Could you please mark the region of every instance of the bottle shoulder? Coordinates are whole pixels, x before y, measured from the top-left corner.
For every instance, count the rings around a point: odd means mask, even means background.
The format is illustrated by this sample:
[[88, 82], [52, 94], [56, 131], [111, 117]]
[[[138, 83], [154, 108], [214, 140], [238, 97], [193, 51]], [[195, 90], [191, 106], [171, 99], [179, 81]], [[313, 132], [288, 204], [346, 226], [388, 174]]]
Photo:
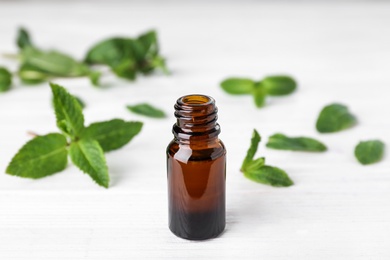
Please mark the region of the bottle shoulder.
[[210, 143], [194, 144], [183, 144], [174, 139], [170, 143], [167, 148], [167, 153], [168, 157], [174, 158], [180, 161], [186, 161], [191, 160], [195, 161], [200, 160], [213, 160], [226, 155], [226, 150], [225, 146], [222, 141], [218, 139], [214, 142]]
[[216, 141], [210, 142], [209, 143], [205, 142], [189, 143], [190, 144], [184, 143], [180, 143], [177, 139], [173, 139], [168, 145], [167, 148], [167, 152], [170, 151], [175, 152], [180, 150], [181, 149], [190, 149], [195, 151], [198, 150], [206, 150], [211, 149], [222, 150], [226, 150], [225, 146], [221, 139], [217, 139]]

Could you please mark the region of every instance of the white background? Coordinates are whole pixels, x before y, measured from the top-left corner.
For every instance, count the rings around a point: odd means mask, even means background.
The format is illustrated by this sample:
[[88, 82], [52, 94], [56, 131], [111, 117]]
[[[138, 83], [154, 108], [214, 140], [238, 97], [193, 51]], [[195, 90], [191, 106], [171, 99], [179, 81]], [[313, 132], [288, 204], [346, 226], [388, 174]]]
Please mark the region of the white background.
[[[353, 156], [354, 146], [361, 140], [380, 138], [390, 146], [390, 101], [390, 3], [382, 2], [268, 2], [243, 1], [231, 2], [185, 1], [107, 2], [51, 1], [41, 2], [8, 1], [0, 3], [0, 52], [12, 53], [17, 51], [14, 41], [17, 27], [22, 24], [29, 29], [36, 44], [44, 48], [58, 48], [81, 59], [90, 45], [103, 38], [116, 35], [134, 36], [150, 28], [156, 28], [172, 75], [166, 76], [159, 74], [130, 83], [109, 77], [102, 80], [111, 87], [100, 89], [92, 88], [87, 79], [63, 79], [55, 80], [86, 101], [85, 117], [87, 123], [115, 118], [145, 122], [142, 133], [123, 149], [107, 154], [111, 183], [109, 190], [96, 186], [89, 177], [70, 164], [65, 171], [40, 180], [31, 180], [0, 174], [0, 259], [117, 259], [202, 259], [242, 258], [249, 259], [390, 259], [390, 159], [387, 155], [382, 162], [371, 166], [361, 166]], [[174, 237], [167, 228], [167, 202], [165, 149], [172, 137], [173, 105], [178, 97], [190, 93], [202, 93], [215, 97], [219, 110], [219, 121], [222, 128], [221, 139], [225, 142], [228, 152], [227, 191], [227, 226], [223, 236], [204, 242], [191, 242]], [[51, 94], [47, 84], [35, 87], [25, 87], [16, 82], [13, 90], [0, 96], [0, 168], [3, 173], [11, 158], [30, 137], [25, 133], [30, 130], [42, 134], [57, 131], [50, 102]], [[269, 99], [265, 109], [256, 109], [250, 96], [234, 97], [221, 92], [219, 82], [226, 77], [236, 75], [260, 79], [267, 74], [289, 73], [299, 81], [299, 90], [291, 96]], [[289, 188], [274, 188], [250, 182], [238, 170], [248, 147], [253, 127], [261, 133], [264, 139], [257, 156], [266, 156], [268, 163], [285, 169], [296, 184]], [[346, 104], [359, 120], [359, 126], [340, 133], [321, 135], [314, 128], [316, 118], [322, 106], [335, 101]], [[293, 136], [304, 135], [318, 138], [328, 145], [329, 151], [323, 154], [278, 151], [265, 148], [264, 143], [268, 136], [280, 132]], [[168, 119], [159, 120], [140, 117], [126, 111], [125, 104], [149, 102], [164, 109], [169, 115]], [[16, 63], [0, 58], [1, 64], [16, 68]]]

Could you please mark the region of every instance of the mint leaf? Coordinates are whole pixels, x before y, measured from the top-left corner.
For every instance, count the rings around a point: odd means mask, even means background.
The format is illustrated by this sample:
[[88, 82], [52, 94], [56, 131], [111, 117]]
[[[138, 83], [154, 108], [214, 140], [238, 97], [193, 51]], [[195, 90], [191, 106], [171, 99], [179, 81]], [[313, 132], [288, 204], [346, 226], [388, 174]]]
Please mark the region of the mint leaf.
[[259, 108], [264, 106], [266, 101], [266, 93], [265, 89], [261, 83], [256, 83], [253, 92], [254, 101], [256, 106], [257, 107]]
[[9, 71], [9, 70], [4, 67], [0, 67], [0, 92], [4, 92], [8, 91], [11, 87], [12, 81], [12, 75]]
[[151, 71], [156, 68], [160, 69], [165, 75], [169, 75], [170, 73], [170, 72], [166, 65], [166, 59], [160, 56], [155, 56], [150, 62], [150, 63], [149, 67], [151, 68], [150, 71]]
[[146, 103], [142, 103], [140, 104], [132, 105], [128, 105], [127, 108], [130, 111], [134, 113], [150, 117], [157, 118], [162, 118], [166, 117], [165, 112]]
[[255, 160], [250, 161], [245, 167], [245, 172], [256, 170], [261, 167], [265, 165], [265, 159], [266, 158], [262, 157], [260, 158], [259, 158]]
[[142, 46], [142, 52], [139, 57], [141, 58], [141, 59], [145, 57], [148, 58], [154, 58], [159, 53], [159, 49], [157, 37], [157, 32], [154, 30], [152, 30], [145, 33], [144, 33], [137, 38], [137, 42], [141, 44]]
[[81, 107], [77, 100], [73, 96], [68, 93], [66, 89], [54, 83], [50, 83], [54, 98], [54, 104], [55, 112], [57, 120], [57, 127], [65, 133], [69, 135], [73, 139], [77, 139], [81, 134], [84, 129], [84, 118]]
[[261, 167], [256, 169], [252, 169], [245, 172], [244, 175], [249, 179], [256, 182], [269, 185], [276, 187], [286, 187], [290, 186], [294, 184], [292, 180], [289, 177], [286, 172], [279, 168], [270, 166], [263, 166]]
[[145, 33], [134, 39], [132, 38], [117, 37], [104, 40], [93, 46], [87, 53], [85, 60], [88, 64], [103, 64], [108, 65], [117, 76], [131, 80], [136, 79], [137, 73], [148, 74], [152, 72], [157, 68], [161, 69], [166, 73], [168, 72], [165, 63], [165, 59], [159, 55], [159, 49], [157, 37], [157, 33], [153, 30]]
[[[88, 76], [92, 85], [99, 86], [101, 73], [96, 71], [92, 71], [88, 65], [99, 64], [103, 64], [109, 66], [113, 72], [119, 77], [131, 80], [135, 80], [138, 74], [149, 74], [157, 69], [161, 69], [164, 73], [169, 74], [165, 60], [159, 53], [159, 46], [157, 36], [157, 32], [153, 30], [148, 31], [136, 38], [115, 37], [104, 40], [96, 44], [88, 51], [83, 63], [66, 54], [55, 50], [43, 50], [34, 46], [27, 30], [20, 27], [17, 37], [16, 42], [20, 50], [16, 58], [20, 58], [20, 67], [18, 75], [24, 84], [37, 84], [51, 80], [56, 77], [75, 77]], [[0, 91], [9, 88], [0, 86]], [[13, 54], [7, 56], [15, 58]]]
[[105, 152], [118, 149], [130, 142], [134, 136], [140, 132], [142, 128], [142, 122], [127, 122], [123, 120], [119, 119], [113, 119], [113, 120], [101, 122], [94, 123], [89, 126], [85, 129], [83, 133], [82, 138], [86, 138], [93, 139], [99, 142], [100, 145]]
[[322, 143], [312, 138], [304, 137], [289, 137], [285, 135], [278, 133], [269, 137], [268, 142], [266, 145], [269, 148], [284, 150], [301, 151], [322, 152], [327, 150], [327, 147]]
[[132, 39], [120, 38], [112, 38], [103, 41], [97, 44], [90, 49], [87, 54], [85, 60], [89, 64], [103, 64], [108, 65], [117, 76], [131, 80], [134, 80], [136, 77], [136, 64], [135, 55], [133, 49], [134, 42]]
[[65, 54], [61, 53], [57, 51], [43, 51], [35, 48], [29, 47], [25, 48], [21, 51], [22, 65], [23, 65], [35, 70], [46, 74], [49, 76], [70, 77], [74, 77], [85, 76], [89, 74], [89, 69], [86, 65], [75, 60], [71, 57]]
[[61, 134], [50, 134], [43, 136], [39, 136], [25, 144], [14, 157], [6, 170], [8, 174], [30, 178], [40, 178], [62, 170], [66, 167], [68, 150], [66, 146], [70, 146], [69, 153], [72, 161], [76, 166], [89, 175], [98, 184], [107, 188], [109, 185], [109, 175], [104, 155], [104, 151], [109, 151], [117, 149], [125, 145], [136, 135], [142, 130], [142, 122], [126, 122], [120, 119], [115, 119], [108, 121], [94, 123], [86, 128], [84, 126], [84, 117], [81, 108], [83, 104], [82, 100], [69, 94], [66, 89], [54, 83], [50, 83], [53, 94], [53, 104], [55, 111], [57, 122], [57, 126], [71, 139], [68, 145], [67, 138]]
[[335, 103], [324, 107], [320, 113], [316, 123], [317, 130], [321, 133], [328, 133], [340, 131], [351, 127], [355, 125], [357, 121], [356, 117], [350, 113], [348, 109], [345, 105]]
[[121, 38], [112, 38], [104, 40], [98, 43], [91, 47], [87, 54], [85, 58], [85, 62], [89, 64], [103, 64], [108, 65], [111, 67], [115, 67], [125, 59], [135, 59], [132, 46], [133, 44], [133, 39]]
[[67, 164], [67, 139], [61, 134], [54, 133], [41, 136], [39, 136], [31, 140], [24, 145], [13, 158], [6, 170], [6, 173], [12, 175], [27, 178], [31, 178], [35, 179], [47, 176], [63, 170]]
[[134, 60], [132, 59], [126, 59], [128, 60], [123, 60], [118, 64], [117, 65], [112, 67], [112, 71], [119, 77], [124, 78], [128, 80], [135, 80], [136, 78], [136, 64]]
[[20, 49], [24, 49], [26, 47], [32, 46], [32, 43], [29, 34], [27, 30], [23, 28], [19, 28], [16, 43], [17, 41], [17, 44]]
[[259, 141], [260, 143], [261, 138], [258, 132], [254, 129], [251, 140], [251, 144], [246, 156], [241, 167], [241, 170], [244, 174], [244, 176], [251, 180], [256, 182], [278, 187], [285, 187], [293, 185], [292, 180], [288, 176], [286, 172], [276, 167], [265, 165], [265, 159], [264, 157], [254, 160], [254, 156], [257, 152]]
[[288, 76], [284, 76], [270, 76], [265, 78], [261, 81], [257, 82], [247, 78], [229, 78], [221, 82], [221, 86], [224, 91], [230, 94], [237, 95], [252, 94], [255, 104], [259, 108], [265, 106], [266, 100], [267, 95], [276, 96], [286, 95], [289, 94], [295, 90], [297, 85], [294, 79]]
[[[133, 46], [136, 60], [140, 63], [140, 69], [142, 73], [147, 73], [151, 70], [153, 70], [153, 67], [150, 67], [150, 63], [154, 58], [158, 56], [159, 50], [158, 42], [157, 37], [157, 32], [153, 30], [146, 32], [142, 34], [134, 40], [134, 42]], [[143, 62], [145, 64], [141, 64]]]
[[[82, 109], [84, 109], [86, 106], [85, 102], [79, 97], [74, 95], [73, 96]], [[55, 106], [54, 101], [54, 96], [52, 100], [53, 107]]]
[[221, 82], [221, 88], [226, 92], [233, 95], [251, 94], [253, 91], [255, 86], [255, 82], [253, 80], [245, 78], [229, 78]]
[[18, 71], [18, 75], [22, 82], [26, 84], [31, 84], [29, 85], [38, 84], [47, 81], [50, 77], [45, 73], [38, 70], [33, 66], [26, 64], [22, 64], [19, 69]]
[[166, 66], [166, 62], [164, 58], [159, 55], [159, 47], [157, 33], [154, 29], [141, 35], [134, 41], [135, 53], [135, 58], [136, 56], [138, 70], [142, 73], [146, 75], [151, 73], [156, 69], [160, 69], [166, 74], [170, 74]]
[[261, 82], [265, 90], [268, 95], [276, 96], [287, 95], [291, 93], [296, 89], [297, 85], [297, 84], [294, 79], [288, 76], [278, 75], [276, 76], [269, 76], [263, 79]]
[[241, 167], [241, 171], [244, 171], [249, 164], [250, 163], [252, 162], [255, 154], [258, 148], [258, 145], [261, 140], [261, 138], [258, 132], [254, 129], [252, 135], [250, 148], [248, 149], [247, 154], [245, 158]]
[[382, 159], [384, 153], [385, 145], [382, 141], [378, 140], [371, 140], [367, 141], [363, 141], [358, 144], [355, 148], [355, 156], [360, 163], [364, 165], [372, 164], [378, 162]]
[[85, 102], [79, 97], [77, 96], [72, 96], [74, 97], [81, 108], [84, 109], [86, 106]]
[[93, 86], [99, 86], [100, 84], [100, 79], [102, 75], [103, 74], [99, 71], [93, 71], [89, 74], [89, 78]]
[[96, 140], [87, 139], [83, 139], [78, 141], [71, 144], [69, 153], [72, 161], [76, 166], [84, 172], [88, 174], [98, 185], [108, 188], [109, 184], [109, 176], [105, 158], [102, 149], [99, 144]]

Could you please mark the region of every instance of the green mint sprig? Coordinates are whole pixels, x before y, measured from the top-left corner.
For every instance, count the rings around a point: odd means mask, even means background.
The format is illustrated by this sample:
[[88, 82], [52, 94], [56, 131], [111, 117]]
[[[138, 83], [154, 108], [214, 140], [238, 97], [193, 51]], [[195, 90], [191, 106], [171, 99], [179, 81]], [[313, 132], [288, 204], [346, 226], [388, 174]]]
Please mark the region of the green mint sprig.
[[315, 139], [307, 137], [289, 137], [281, 133], [277, 133], [269, 137], [266, 147], [274, 149], [285, 150], [297, 151], [318, 152], [323, 152], [327, 150], [327, 147], [321, 142]]
[[11, 87], [12, 83], [12, 75], [10, 71], [6, 68], [4, 67], [0, 67], [0, 92], [4, 92], [8, 91]]
[[72, 57], [59, 51], [53, 50], [46, 51], [39, 48], [34, 44], [27, 30], [23, 28], [19, 28], [18, 34], [16, 42], [20, 50], [19, 55], [20, 65], [17, 74], [23, 83], [28, 84], [37, 84], [51, 80], [57, 77], [80, 77], [89, 75], [91, 72], [88, 66], [82, 62], [76, 60]]
[[324, 107], [321, 111], [318, 117], [316, 124], [316, 128], [318, 132], [323, 133], [331, 133], [340, 131], [346, 129], [350, 128], [357, 124], [357, 119], [354, 115], [350, 113], [347, 106], [338, 103], [334, 103]]
[[226, 92], [233, 95], [252, 95], [256, 106], [259, 108], [264, 106], [266, 103], [266, 96], [281, 96], [290, 94], [295, 91], [297, 87], [297, 83], [292, 77], [281, 75], [276, 75], [274, 76], [269, 76], [260, 81], [255, 81], [251, 79], [245, 78], [228, 78], [221, 82], [221, 88]]
[[142, 122], [129, 122], [119, 119], [115, 119], [108, 121], [94, 123], [85, 128], [84, 123], [84, 116], [80, 105], [76, 98], [67, 92], [66, 89], [56, 84], [50, 83], [51, 88], [54, 96], [54, 107], [57, 125], [62, 133], [51, 133], [46, 135], [38, 136], [26, 143], [13, 158], [7, 168], [6, 173], [16, 176], [35, 179], [45, 177], [61, 171], [66, 168], [68, 155], [76, 166], [91, 177], [95, 182], [101, 186], [108, 188], [109, 184], [109, 175], [104, 153], [113, 150], [120, 148], [132, 140], [142, 129]]
[[[165, 63], [165, 59], [160, 55], [157, 34], [155, 31], [149, 31], [136, 38], [112, 38], [101, 42], [92, 47], [88, 52], [84, 61], [79, 61], [67, 54], [56, 50], [43, 50], [35, 45], [26, 29], [20, 27], [16, 41], [19, 48], [19, 53], [17, 57], [20, 62], [20, 65], [16, 74], [24, 84], [33, 85], [53, 80], [59, 77], [73, 78], [74, 77], [88, 77], [92, 85], [99, 86], [103, 73], [95, 68], [95, 65], [103, 64], [108, 66], [119, 77], [131, 80], [135, 80], [138, 74], [150, 74], [157, 69], [161, 69], [164, 73], [168, 73]], [[0, 92], [10, 90], [12, 78], [3, 71], [9, 71], [4, 68], [0, 72]]]
[[248, 150], [245, 158], [241, 167], [241, 171], [243, 172], [244, 176], [253, 181], [260, 183], [277, 187], [287, 187], [293, 185], [293, 181], [289, 177], [285, 171], [279, 168], [271, 166], [265, 165], [265, 158], [263, 157], [254, 160], [254, 155], [256, 154], [261, 138], [258, 132], [254, 130], [251, 140], [251, 144]]
[[152, 30], [145, 33], [134, 39], [130, 38], [117, 37], [104, 40], [91, 47], [85, 58], [85, 63], [92, 65], [96, 65], [101, 64], [109, 66], [113, 72], [119, 77], [134, 81], [139, 73], [146, 75], [151, 73], [156, 69], [161, 69], [163, 72], [168, 73], [165, 63], [165, 59], [159, 54], [159, 45], [156, 31]]
[[363, 141], [361, 142], [355, 147], [355, 151], [354, 151], [356, 159], [362, 164], [365, 165], [372, 164], [380, 161], [384, 155], [385, 145], [382, 141], [378, 140], [367, 140], [369, 141]]
[[127, 105], [127, 109], [132, 112], [136, 114], [142, 115], [154, 118], [165, 118], [166, 116], [165, 112], [164, 111], [153, 106], [149, 104], [145, 103], [140, 103], [142, 104], [131, 105]]

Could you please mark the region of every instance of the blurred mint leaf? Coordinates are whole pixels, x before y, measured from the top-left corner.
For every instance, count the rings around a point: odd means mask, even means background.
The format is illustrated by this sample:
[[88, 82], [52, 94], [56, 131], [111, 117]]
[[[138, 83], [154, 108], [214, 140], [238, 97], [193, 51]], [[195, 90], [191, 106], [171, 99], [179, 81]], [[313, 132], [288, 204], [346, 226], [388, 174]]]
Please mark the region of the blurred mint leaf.
[[[151, 72], [156, 68], [161, 70], [165, 75], [169, 75], [170, 73], [170, 72], [166, 65], [166, 59], [160, 56], [156, 56], [150, 61], [150, 65], [148, 67], [148, 71], [147, 73]], [[144, 73], [145, 75], [145, 72]]]
[[88, 64], [104, 64], [113, 67], [117, 66], [121, 62], [126, 59], [134, 59], [134, 55], [132, 49], [133, 40], [124, 38], [112, 38], [101, 41], [90, 48], [86, 55], [85, 60]]
[[18, 55], [9, 54], [7, 57], [20, 59], [20, 68], [17, 74], [23, 83], [28, 84], [38, 84], [52, 79], [58, 77], [78, 77], [85, 76], [89, 77], [91, 84], [98, 87], [100, 83], [101, 72], [92, 71], [89, 65], [99, 64], [109, 66], [114, 74], [122, 78], [129, 80], [135, 80], [138, 74], [149, 74], [159, 69], [168, 74], [165, 59], [159, 53], [159, 46], [157, 36], [157, 32], [153, 30], [148, 31], [135, 38], [119, 37], [110, 38], [99, 42], [90, 48], [85, 58], [85, 62], [81, 62], [66, 54], [55, 50], [43, 50], [33, 45], [30, 35], [26, 29], [19, 28], [16, 42], [20, 50]]
[[54, 83], [50, 83], [50, 84], [54, 98], [54, 105], [57, 122], [57, 127], [65, 133], [69, 135], [73, 140], [78, 138], [81, 134], [84, 129], [84, 118], [81, 107], [78, 101], [73, 96], [68, 93], [66, 89]]
[[113, 67], [112, 66], [112, 71], [119, 77], [124, 78], [128, 80], [135, 80], [136, 78], [136, 65], [134, 60], [130, 59], [128, 60], [124, 60], [117, 65]]
[[253, 96], [256, 107], [260, 108], [264, 106], [265, 106], [266, 98], [267, 93], [266, 93], [265, 89], [261, 83], [256, 83], [253, 92]]
[[39, 50], [35, 48], [27, 47], [29, 48], [24, 48], [21, 52], [22, 66], [29, 66], [29, 68], [34, 69], [43, 73], [47, 74], [47, 76], [68, 77], [74, 77], [85, 76], [89, 74], [89, 69], [86, 65], [82, 63], [77, 61], [71, 57], [65, 54], [61, 53], [57, 51], [45, 51]]
[[90, 82], [91, 82], [93, 86], [98, 86], [96, 87], [100, 86], [100, 79], [102, 75], [103, 74], [99, 71], [91, 71], [89, 75]]
[[327, 147], [322, 143], [312, 138], [304, 137], [289, 137], [285, 135], [278, 133], [269, 137], [268, 142], [266, 145], [269, 148], [284, 150], [298, 151], [321, 152], [326, 151]]
[[132, 105], [128, 105], [127, 108], [130, 111], [137, 114], [155, 118], [162, 118], [166, 117], [166, 116], [165, 112], [161, 110], [146, 103], [142, 103], [140, 104]]
[[166, 74], [170, 74], [166, 66], [166, 59], [159, 55], [159, 46], [157, 33], [154, 29], [139, 36], [136, 41], [137, 44], [134, 46], [142, 46], [142, 48], [138, 48], [137, 56], [138, 65], [140, 72], [144, 74], [148, 74], [152, 72], [156, 69], [162, 70]]
[[0, 94], [1, 92], [5, 92], [9, 90], [10, 90], [12, 83], [12, 75], [8, 69], [4, 67], [0, 67]]
[[137, 38], [137, 42], [141, 44], [143, 48], [143, 53], [139, 56], [142, 58], [154, 58], [155, 56], [159, 54], [159, 49], [157, 33], [154, 29], [150, 31], [146, 31], [148, 32], [142, 34]]
[[360, 163], [364, 165], [372, 164], [380, 161], [382, 158], [384, 154], [385, 145], [382, 141], [378, 140], [370, 140], [366, 141], [363, 141], [358, 144], [355, 148], [355, 156]]
[[82, 138], [87, 138], [92, 139], [98, 141], [100, 145], [105, 152], [118, 149], [130, 142], [134, 136], [135, 136], [141, 131], [143, 123], [141, 122], [127, 122], [123, 120], [119, 119], [113, 119], [113, 120], [101, 122], [94, 123], [89, 126], [85, 129], [83, 133]]
[[104, 40], [96, 44], [90, 48], [85, 58], [85, 62], [89, 64], [103, 64], [109, 66], [117, 76], [130, 80], [134, 80], [138, 73], [147, 74], [151, 73], [156, 69], [160, 69], [165, 72], [168, 72], [165, 63], [165, 59], [159, 55], [159, 49], [157, 37], [157, 33], [153, 30], [145, 33], [134, 39], [132, 38], [117, 37]]
[[108, 188], [109, 184], [109, 176], [105, 158], [102, 149], [99, 144], [96, 140], [88, 139], [83, 139], [78, 141], [71, 144], [69, 152], [72, 162], [80, 169], [84, 172], [88, 174], [96, 183], [103, 187]]
[[337, 132], [351, 127], [357, 124], [357, 120], [355, 116], [351, 114], [346, 106], [341, 104], [334, 103], [329, 105], [325, 106], [320, 113], [316, 123], [316, 127], [319, 133], [328, 133]]
[[221, 82], [221, 88], [226, 92], [233, 95], [247, 95], [252, 94], [256, 107], [260, 108], [266, 105], [266, 98], [268, 95], [273, 96], [279, 96], [286, 95], [292, 93], [296, 89], [297, 85], [294, 79], [288, 76], [278, 75], [276, 76], [269, 76], [260, 81], [257, 82], [251, 79], [245, 78], [228, 78]]
[[256, 154], [261, 137], [258, 132], [254, 129], [251, 140], [251, 144], [248, 150], [245, 158], [241, 167], [241, 171], [243, 172], [244, 176], [251, 180], [256, 182], [273, 186], [278, 187], [286, 187], [294, 184], [285, 171], [276, 167], [265, 165], [265, 158], [263, 157], [254, 160], [254, 155]]
[[248, 171], [247, 171], [243, 174], [249, 179], [256, 182], [277, 187], [286, 187], [290, 186], [294, 184], [285, 171], [279, 168], [270, 166], [263, 166], [261, 167], [256, 169], [252, 169]]
[[297, 84], [293, 78], [288, 76], [280, 75], [276, 75], [274, 76], [269, 76], [264, 78], [261, 82], [262, 86], [264, 87], [267, 94], [273, 96], [278, 96], [287, 95], [291, 93], [296, 89], [297, 85]]
[[6, 170], [6, 173], [12, 175], [27, 178], [31, 178], [35, 179], [44, 177], [55, 173], [64, 170], [67, 164], [67, 140], [63, 135], [54, 133], [36, 137], [24, 145], [13, 158]]
[[258, 132], [254, 128], [251, 140], [251, 143], [246, 155], [246, 156], [241, 167], [241, 171], [244, 171], [246, 168], [253, 160], [258, 148], [258, 146], [261, 140], [261, 138]]
[[35, 84], [39, 84], [48, 80], [49, 78], [48, 74], [39, 70], [38, 70], [33, 66], [26, 64], [22, 64], [18, 71], [18, 75], [21, 81], [25, 84], [33, 85]]
[[228, 78], [221, 82], [221, 88], [226, 92], [233, 95], [251, 94], [254, 90], [255, 86], [255, 82], [253, 80], [245, 78]]
[[257, 169], [265, 165], [265, 159], [266, 158], [263, 157], [259, 158], [255, 160], [250, 161], [246, 164], [245, 168], [245, 172], [252, 171]]
[[29, 33], [28, 32], [25, 28], [19, 28], [16, 41], [17, 45], [20, 49], [24, 49], [24, 48], [32, 46], [32, 44]]

